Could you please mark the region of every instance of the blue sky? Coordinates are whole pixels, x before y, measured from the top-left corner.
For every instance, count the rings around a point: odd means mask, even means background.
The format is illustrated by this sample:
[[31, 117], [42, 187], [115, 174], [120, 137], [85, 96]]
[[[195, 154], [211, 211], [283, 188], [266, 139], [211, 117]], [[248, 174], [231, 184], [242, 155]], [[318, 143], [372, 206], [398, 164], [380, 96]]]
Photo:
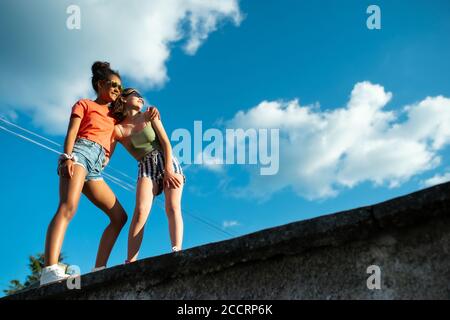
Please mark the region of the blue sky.
[[[201, 119], [204, 128], [236, 127], [244, 122], [251, 125], [264, 120], [264, 112], [275, 112], [286, 125], [281, 125], [280, 175], [270, 177], [257, 176], [253, 167], [233, 165], [211, 170], [204, 166], [191, 166], [186, 169], [187, 182], [183, 200], [185, 224], [184, 248], [227, 239], [231, 237], [198, 222], [192, 215], [206, 219], [236, 236], [279, 225], [378, 202], [414, 191], [447, 179], [450, 135], [449, 115], [450, 79], [450, 3], [446, 1], [376, 1], [381, 9], [382, 30], [368, 30], [366, 25], [368, 1], [244, 1], [229, 1], [231, 7], [207, 7], [215, 17], [213, 29], [207, 26], [197, 29], [181, 16], [173, 30], [161, 31], [167, 39], [167, 56], [150, 51], [150, 60], [143, 53], [133, 54], [147, 38], [127, 38], [121, 49], [107, 45], [114, 25], [109, 28], [96, 27], [93, 38], [88, 37], [94, 27], [89, 18], [89, 10], [97, 10], [78, 0], [82, 14], [82, 30], [68, 32], [64, 27], [66, 1], [56, 5], [42, 0], [40, 9], [27, 6], [26, 2], [1, 1], [0, 19], [9, 29], [0, 30], [0, 40], [11, 45], [0, 54], [2, 69], [8, 70], [0, 76], [0, 115], [21, 126], [62, 143], [66, 126], [71, 105], [80, 97], [94, 97], [90, 88], [89, 68], [94, 59], [107, 60], [122, 73], [124, 84], [141, 88], [147, 101], [160, 109], [166, 129], [169, 133], [178, 128], [193, 130], [193, 122]], [[57, 155], [0, 130], [0, 165], [2, 169], [0, 211], [4, 221], [0, 227], [0, 251], [3, 257], [0, 267], [0, 285], [3, 289], [11, 279], [25, 279], [27, 256], [43, 251], [46, 229], [58, 205], [58, 178], [55, 171]], [[68, 263], [79, 265], [83, 274], [93, 267], [99, 239], [107, 221], [107, 217], [83, 197], [76, 216], [69, 226], [63, 247]], [[147, 225], [140, 258], [167, 253], [170, 248], [167, 220], [162, 209], [155, 204]], [[120, 147], [112, 159], [111, 166], [134, 177], [137, 163]], [[352, 100], [361, 111], [357, 120], [363, 124], [365, 115], [376, 123], [365, 139], [354, 139], [351, 134], [362, 135], [348, 106]], [[120, 236], [109, 261], [109, 267], [125, 260], [129, 222]], [[110, 183], [131, 218], [135, 194]], [[343, 145], [337, 158], [314, 145], [325, 135], [331, 139], [330, 146]], [[306, 171], [305, 168], [328, 157], [332, 160], [323, 164], [323, 169]], [[186, 47], [200, 32], [201, 45], [191, 52]], [[40, 22], [39, 9], [49, 13], [44, 22]], [[367, 97], [373, 109], [361, 108]], [[74, 48], [80, 51], [80, 59], [68, 50]], [[261, 105], [264, 101], [272, 103], [272, 111]], [[128, 30], [126, 24], [117, 26], [126, 35]], [[225, 221], [238, 223], [229, 227], [222, 227]], [[29, 17], [28, 23], [16, 25], [24, 17]], [[146, 62], [152, 60], [156, 67], [148, 67]], [[20, 132], [1, 122], [3, 127]], [[130, 61], [138, 61], [138, 69]], [[43, 35], [38, 40], [33, 33]], [[237, 196], [239, 190], [247, 196]], [[119, 176], [113, 169], [109, 173]]]

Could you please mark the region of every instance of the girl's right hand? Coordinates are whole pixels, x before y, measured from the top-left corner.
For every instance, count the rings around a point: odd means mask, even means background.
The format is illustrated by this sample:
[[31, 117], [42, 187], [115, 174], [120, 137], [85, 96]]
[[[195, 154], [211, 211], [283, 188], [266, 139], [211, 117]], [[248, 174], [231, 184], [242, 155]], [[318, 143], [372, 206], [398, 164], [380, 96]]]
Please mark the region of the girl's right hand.
[[74, 164], [72, 160], [65, 160], [61, 165], [61, 173], [62, 177], [68, 177], [69, 179], [73, 177], [74, 171]]
[[153, 107], [148, 107], [146, 111], [145, 112], [145, 120], [149, 122], [155, 119], [161, 119], [160, 116], [159, 110], [156, 107], [152, 106]]
[[180, 187], [181, 187], [182, 183], [174, 173], [175, 172], [165, 171], [163, 179], [163, 185], [171, 189], [176, 189]]

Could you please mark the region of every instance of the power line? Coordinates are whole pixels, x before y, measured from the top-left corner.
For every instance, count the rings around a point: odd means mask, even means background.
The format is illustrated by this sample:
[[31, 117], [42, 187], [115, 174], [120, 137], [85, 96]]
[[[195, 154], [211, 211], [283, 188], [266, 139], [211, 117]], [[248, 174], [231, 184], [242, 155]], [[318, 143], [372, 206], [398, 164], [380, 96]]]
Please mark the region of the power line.
[[[228, 236], [235, 237], [236, 235], [229, 232], [217, 226], [213, 223], [212, 222], [208, 222], [207, 219], [197, 216], [188, 211], [184, 208], [182, 208], [183, 212], [184, 212], [189, 216], [195, 220], [196, 220], [208, 226], [216, 231], [227, 234]], [[163, 211], [164, 209], [160, 203], [157, 203], [157, 206], [158, 204]], [[156, 202], [158, 202], [158, 201], [162, 202], [162, 200], [158, 198], [156, 198]]]
[[33, 132], [29, 130], [11, 122], [7, 121], [5, 118], [1, 117], [0, 116], [0, 121], [2, 121], [8, 124], [9, 125], [13, 126], [22, 130], [30, 134], [40, 138], [49, 142], [57, 146], [62, 146], [62, 145], [47, 138]]
[[14, 135], [21, 138], [33, 143], [39, 146], [57, 154], [60, 154], [60, 152], [52, 148], [48, 147], [47, 146], [40, 143], [32, 139], [31, 139], [19, 134], [5, 128], [6, 127], [0, 126], [0, 130], [1, 129]]
[[[0, 121], [2, 121], [7, 124], [15, 127], [26, 132], [39, 138], [49, 142], [57, 146], [62, 147], [62, 144], [61, 144], [41, 135], [38, 134], [23, 127], [6, 120], [5, 118], [1, 117], [0, 116]], [[112, 167], [113, 166], [108, 166], [108, 169], [111, 169], [124, 176], [128, 178], [134, 183], [136, 182], [133, 178], [119, 170]], [[4, 130], [8, 131], [7, 129], [3, 128]], [[57, 152], [58, 154], [61, 152]]]
[[[235, 237], [236, 235], [220, 227], [216, 226], [214, 222], [211, 222], [204, 218], [197, 216], [182, 208], [185, 213], [199, 222], [207, 226], [228, 236]], [[24, 136], [8, 129], [0, 125], [0, 129], [1, 129], [15, 136], [25, 140], [45, 149], [57, 154], [60, 154], [60, 152], [54, 149], [36, 141], [30, 138]], [[127, 191], [132, 192], [135, 190], [135, 186], [129, 184], [121, 179], [114, 176], [114, 175], [103, 172], [106, 179], [119, 186]], [[0, 117], [0, 121], [2, 121], [8, 124], [24, 131], [35, 136], [40, 138], [53, 144], [61, 147], [62, 145], [55, 142], [41, 135], [35, 133], [18, 125], [12, 123]], [[136, 183], [135, 179], [117, 169], [113, 170], [117, 172], [131, 180]], [[156, 197], [157, 202], [158, 200], [163, 201]], [[158, 205], [163, 209], [161, 205]]]

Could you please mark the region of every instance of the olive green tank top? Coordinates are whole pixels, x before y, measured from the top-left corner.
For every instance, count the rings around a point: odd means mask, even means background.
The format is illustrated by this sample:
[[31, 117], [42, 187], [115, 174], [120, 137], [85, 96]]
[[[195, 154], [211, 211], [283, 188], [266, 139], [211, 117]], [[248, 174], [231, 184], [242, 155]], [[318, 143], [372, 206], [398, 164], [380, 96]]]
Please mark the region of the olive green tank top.
[[156, 149], [162, 150], [160, 142], [153, 128], [149, 122], [142, 130], [132, 133], [131, 135], [124, 138], [121, 141], [124, 146], [135, 159], [139, 161], [147, 154]]

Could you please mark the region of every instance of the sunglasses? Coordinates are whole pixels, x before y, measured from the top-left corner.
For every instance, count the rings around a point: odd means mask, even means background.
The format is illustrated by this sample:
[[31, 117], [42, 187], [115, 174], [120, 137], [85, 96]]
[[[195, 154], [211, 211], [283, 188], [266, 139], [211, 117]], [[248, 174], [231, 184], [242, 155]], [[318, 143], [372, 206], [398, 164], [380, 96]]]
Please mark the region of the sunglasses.
[[118, 88], [118, 89], [121, 93], [123, 89], [122, 85], [117, 82], [113, 80], [108, 80], [107, 83], [109, 83], [112, 88]]
[[137, 97], [143, 99], [143, 98], [138, 92], [133, 90], [133, 91], [130, 92], [122, 95], [125, 97], [135, 94], [134, 95]]

